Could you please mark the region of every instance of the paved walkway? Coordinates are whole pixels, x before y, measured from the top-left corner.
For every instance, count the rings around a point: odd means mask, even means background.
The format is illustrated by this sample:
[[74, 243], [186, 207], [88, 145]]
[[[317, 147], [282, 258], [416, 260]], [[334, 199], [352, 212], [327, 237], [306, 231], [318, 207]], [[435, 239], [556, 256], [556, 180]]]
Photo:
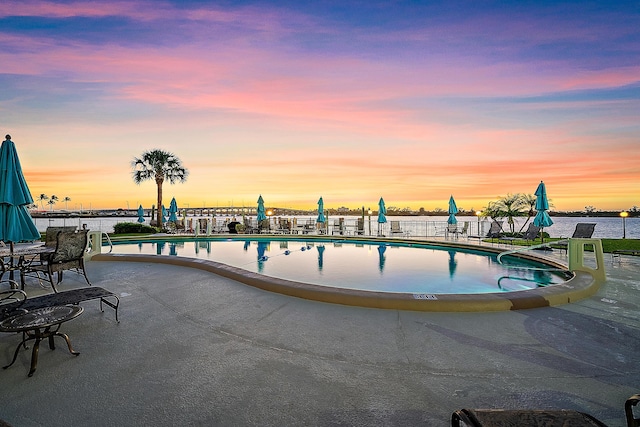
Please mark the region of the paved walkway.
[[[452, 412], [461, 408], [527, 408], [570, 409], [587, 412], [612, 427], [625, 425], [623, 409], [625, 398], [640, 391], [640, 259], [628, 257], [614, 263], [607, 257], [608, 281], [594, 297], [569, 305], [512, 312], [478, 313], [431, 313], [357, 308], [303, 300], [262, 291], [205, 272], [182, 267], [141, 263], [90, 261], [86, 267], [93, 283], [121, 294], [121, 321], [118, 325], [110, 307], [102, 314], [96, 301], [84, 302], [85, 313], [62, 326], [81, 356], [71, 356], [60, 339], [54, 352], [43, 344], [36, 373], [27, 379], [31, 351], [22, 351], [13, 367], [0, 372], [0, 418], [15, 426], [214, 426], [259, 425], [263, 426], [336, 425], [373, 426], [447, 426]], [[0, 337], [0, 362], [9, 361], [20, 337], [4, 333]], [[83, 280], [67, 272], [61, 290], [82, 286]], [[26, 289], [31, 295], [41, 291], [36, 282]]]

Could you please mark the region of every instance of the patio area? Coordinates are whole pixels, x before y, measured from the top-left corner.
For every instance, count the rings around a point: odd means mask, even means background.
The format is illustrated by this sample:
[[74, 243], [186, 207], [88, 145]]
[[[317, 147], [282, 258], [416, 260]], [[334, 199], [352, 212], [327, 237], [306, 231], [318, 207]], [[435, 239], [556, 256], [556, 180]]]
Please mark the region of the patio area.
[[[435, 313], [370, 309], [314, 302], [262, 291], [203, 271], [159, 264], [93, 261], [86, 263], [92, 284], [114, 291], [121, 299], [119, 324], [109, 306], [101, 313], [98, 301], [83, 302], [84, 314], [62, 326], [61, 332], [68, 334], [79, 357], [71, 356], [59, 341], [55, 352], [42, 345], [36, 373], [28, 379], [31, 351], [21, 351], [14, 365], [0, 372], [0, 418], [15, 426], [109, 425], [118, 426], [161, 425], [308, 425], [331, 426], [412, 425], [447, 426], [452, 412], [461, 408], [495, 408], [570, 409], [589, 413], [610, 426], [625, 426], [623, 404], [629, 396], [640, 391], [640, 258], [624, 256], [614, 262], [606, 256], [607, 283], [591, 298], [564, 306], [508, 312], [466, 313]], [[20, 335], [0, 334], [0, 362], [10, 362]], [[84, 278], [66, 272], [60, 291], [84, 286]], [[41, 291], [35, 282], [25, 289], [32, 296]], [[566, 260], [559, 252], [553, 256]]]

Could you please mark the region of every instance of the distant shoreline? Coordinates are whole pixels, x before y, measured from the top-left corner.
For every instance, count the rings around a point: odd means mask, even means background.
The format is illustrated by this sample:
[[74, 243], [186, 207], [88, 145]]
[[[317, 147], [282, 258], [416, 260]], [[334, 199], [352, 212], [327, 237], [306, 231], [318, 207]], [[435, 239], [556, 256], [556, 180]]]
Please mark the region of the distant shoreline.
[[[114, 211], [105, 210], [98, 212], [63, 212], [59, 211], [47, 212], [30, 212], [32, 218], [107, 218], [120, 217], [125, 218], [138, 216], [137, 211], [114, 210]], [[584, 212], [549, 212], [550, 216], [554, 217], [607, 218], [620, 218], [620, 211], [603, 211], [601, 212], [594, 212], [587, 214]], [[386, 216], [409, 217], [426, 217], [443, 216], [448, 215], [447, 212], [430, 212], [419, 213], [393, 212], [387, 212]], [[312, 215], [318, 214], [316, 210], [302, 211], [296, 211], [292, 214], [290, 210], [274, 208], [271, 209], [275, 212], [273, 216], [289, 216]], [[200, 208], [196, 209], [188, 209], [188, 215], [193, 216], [212, 216], [215, 209]], [[332, 216], [361, 216], [362, 212], [358, 210], [345, 212], [339, 212], [329, 209], [325, 211]], [[216, 216], [224, 216], [243, 215], [241, 211], [233, 213], [220, 213]], [[628, 211], [628, 218], [640, 217], [640, 212]], [[474, 212], [461, 212], [456, 215], [461, 216], [476, 216]], [[145, 213], [144, 217], [150, 217], [150, 209], [145, 209]], [[249, 216], [255, 216], [256, 212], [245, 212], [244, 215]], [[371, 213], [377, 215], [377, 210]]]

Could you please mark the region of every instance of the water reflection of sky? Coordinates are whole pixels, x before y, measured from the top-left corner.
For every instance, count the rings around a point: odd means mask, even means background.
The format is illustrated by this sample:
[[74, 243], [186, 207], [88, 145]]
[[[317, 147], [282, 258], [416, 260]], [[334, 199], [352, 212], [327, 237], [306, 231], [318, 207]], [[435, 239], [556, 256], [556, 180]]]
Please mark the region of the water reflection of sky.
[[[339, 241], [320, 242], [251, 240], [200, 240], [198, 241], [118, 244], [114, 246], [113, 253], [130, 253], [157, 254], [207, 259], [275, 277], [327, 286], [388, 292], [421, 293], [479, 293], [513, 291], [544, 286], [564, 281], [563, 276], [547, 271], [505, 267], [496, 261], [496, 255], [467, 250], [454, 250], [450, 248], [397, 246], [377, 243], [368, 244]], [[542, 267], [527, 261], [515, 262], [512, 257], [508, 262], [513, 266]]]

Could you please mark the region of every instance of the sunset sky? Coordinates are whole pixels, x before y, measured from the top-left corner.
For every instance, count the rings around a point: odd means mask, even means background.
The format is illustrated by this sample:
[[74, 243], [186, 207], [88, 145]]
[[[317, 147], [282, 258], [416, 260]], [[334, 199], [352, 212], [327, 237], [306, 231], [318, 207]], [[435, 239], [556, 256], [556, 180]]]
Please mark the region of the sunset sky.
[[33, 198], [42, 194], [71, 198], [68, 209], [150, 207], [155, 201], [155, 182], [133, 183], [131, 161], [145, 150], [160, 149], [175, 153], [190, 172], [186, 184], [164, 185], [165, 205], [174, 196], [181, 206], [253, 206], [261, 194], [268, 206], [313, 208], [321, 195], [327, 208], [373, 206], [383, 196], [388, 206], [445, 210], [451, 194], [461, 209], [479, 209], [506, 193], [531, 193], [543, 179], [555, 210], [626, 209], [640, 205], [640, 4], [636, 1], [320, 1], [57, 1], [1, 0], [0, 5], [0, 132], [13, 136]]

